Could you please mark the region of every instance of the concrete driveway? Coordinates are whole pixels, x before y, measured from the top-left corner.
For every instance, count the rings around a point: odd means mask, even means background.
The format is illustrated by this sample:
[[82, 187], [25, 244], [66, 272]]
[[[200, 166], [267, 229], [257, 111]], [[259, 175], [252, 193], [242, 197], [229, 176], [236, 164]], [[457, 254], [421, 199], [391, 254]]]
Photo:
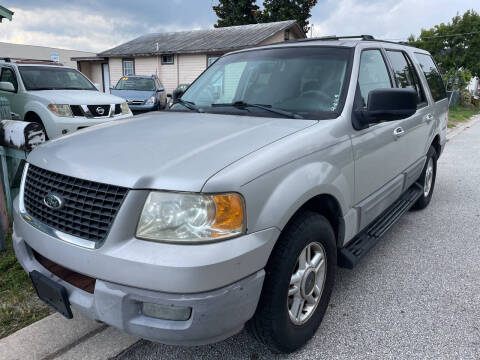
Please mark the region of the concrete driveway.
[[430, 206], [425, 211], [408, 213], [385, 235], [383, 239], [361, 262], [353, 271], [338, 269], [336, 285], [329, 308], [322, 324], [315, 336], [301, 351], [287, 356], [274, 355], [253, 340], [244, 332], [223, 342], [209, 346], [189, 348], [168, 346], [142, 341], [120, 355], [116, 359], [270, 359], [274, 358], [309, 359], [480, 359], [480, 121], [450, 141], [439, 162], [436, 189]]

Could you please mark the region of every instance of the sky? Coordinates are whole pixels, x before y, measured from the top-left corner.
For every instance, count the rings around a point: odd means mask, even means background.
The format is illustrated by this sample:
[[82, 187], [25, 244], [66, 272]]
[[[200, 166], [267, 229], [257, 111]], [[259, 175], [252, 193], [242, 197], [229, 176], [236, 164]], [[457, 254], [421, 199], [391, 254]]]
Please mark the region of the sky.
[[[12, 21], [4, 20], [0, 25], [0, 42], [37, 45], [95, 52], [100, 52], [147, 33], [212, 28], [217, 19], [212, 7], [218, 0], [63, 0], [0, 0], [0, 4], [15, 12]], [[313, 36], [364, 34], [369, 34], [382, 39], [405, 40], [411, 34], [418, 35], [422, 28], [430, 28], [442, 22], [447, 23], [458, 13], [462, 14], [470, 8], [480, 12], [480, 4], [478, 0], [319, 0], [317, 5], [313, 8], [310, 22], [313, 26]], [[261, 6], [262, 0], [256, 0]]]

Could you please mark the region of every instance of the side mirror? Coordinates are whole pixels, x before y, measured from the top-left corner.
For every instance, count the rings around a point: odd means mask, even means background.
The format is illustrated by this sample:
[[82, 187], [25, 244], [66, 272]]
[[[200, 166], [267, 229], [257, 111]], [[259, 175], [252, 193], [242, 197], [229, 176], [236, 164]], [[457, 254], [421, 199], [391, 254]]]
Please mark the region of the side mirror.
[[0, 82], [0, 90], [11, 92], [14, 92], [15, 90], [15, 89], [12, 83], [8, 82]]
[[391, 88], [389, 89], [376, 89], [369, 92], [368, 99], [368, 105], [366, 109], [362, 108], [354, 110], [354, 115], [358, 123], [364, 127], [372, 123], [377, 123], [383, 121], [392, 121], [407, 118], [415, 114], [417, 107], [417, 95], [414, 90], [406, 89]]
[[174, 101], [179, 98], [184, 94], [185, 90], [180, 89], [176, 89], [173, 91], [172, 98]]

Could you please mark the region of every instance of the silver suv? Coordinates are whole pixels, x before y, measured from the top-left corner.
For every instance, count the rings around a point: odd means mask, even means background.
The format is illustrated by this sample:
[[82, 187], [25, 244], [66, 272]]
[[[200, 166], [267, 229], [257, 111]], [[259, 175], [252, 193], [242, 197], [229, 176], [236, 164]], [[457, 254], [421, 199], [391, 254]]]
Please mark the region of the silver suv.
[[204, 344], [219, 341], [239, 332], [245, 324], [258, 339], [275, 351], [292, 352], [307, 342], [315, 333], [327, 309], [337, 266], [352, 268], [400, 216], [410, 208], [423, 209], [430, 203], [435, 183], [437, 160], [446, 142], [447, 100], [443, 83], [431, 56], [424, 50], [363, 36], [356, 38], [321, 38], [268, 46], [231, 53], [220, 58], [191, 85], [168, 113], [155, 113], [102, 125], [44, 144], [30, 153], [15, 208], [13, 240], [17, 258], [31, 277], [40, 297], [68, 318], [72, 316], [71, 307], [88, 316], [140, 337], [169, 344]]

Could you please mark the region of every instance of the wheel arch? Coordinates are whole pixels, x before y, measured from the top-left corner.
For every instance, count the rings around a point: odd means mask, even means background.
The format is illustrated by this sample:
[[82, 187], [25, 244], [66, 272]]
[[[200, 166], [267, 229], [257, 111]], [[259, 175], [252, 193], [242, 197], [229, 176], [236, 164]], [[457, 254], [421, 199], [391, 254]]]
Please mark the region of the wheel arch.
[[339, 201], [332, 195], [327, 193], [323, 193], [315, 196], [309, 199], [298, 208], [290, 218], [284, 228], [287, 227], [290, 222], [304, 211], [306, 210], [315, 212], [323, 216], [328, 220], [334, 231], [337, 244], [337, 246], [342, 243], [345, 235], [345, 222], [342, 213], [342, 209]]
[[441, 153], [441, 146], [440, 141], [440, 137], [437, 133], [433, 139], [431, 145], [432, 146], [433, 146], [437, 154], [437, 157], [439, 157]]
[[40, 116], [34, 111], [32, 110], [28, 110], [25, 115], [24, 117], [24, 121], [34, 122], [38, 122], [37, 121], [31, 119], [36, 117], [37, 118], [41, 121], [42, 121]]

